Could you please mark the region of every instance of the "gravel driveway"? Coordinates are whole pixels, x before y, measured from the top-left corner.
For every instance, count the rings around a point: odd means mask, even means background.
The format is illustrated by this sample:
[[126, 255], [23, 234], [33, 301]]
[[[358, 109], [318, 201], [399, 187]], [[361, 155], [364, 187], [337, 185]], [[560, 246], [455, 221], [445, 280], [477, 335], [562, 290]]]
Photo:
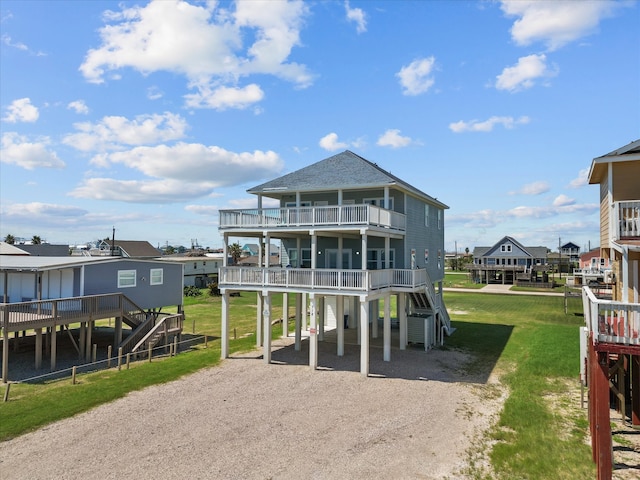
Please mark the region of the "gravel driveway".
[[467, 450], [478, 441], [501, 407], [504, 397], [484, 376], [470, 377], [462, 370], [469, 358], [453, 351], [392, 350], [392, 362], [382, 362], [382, 349], [371, 346], [371, 376], [364, 378], [359, 372], [359, 346], [345, 344], [345, 357], [337, 358], [331, 338], [319, 343], [319, 371], [309, 370], [306, 341], [301, 352], [294, 351], [291, 338], [274, 342], [273, 364], [265, 365], [257, 352], [234, 356], [217, 367], [206, 369], [171, 383], [150, 387], [84, 413], [6, 442], [0, 445], [0, 476], [3, 480], [18, 479], [345, 479], [421, 479], [466, 478], [463, 471], [468, 460]]

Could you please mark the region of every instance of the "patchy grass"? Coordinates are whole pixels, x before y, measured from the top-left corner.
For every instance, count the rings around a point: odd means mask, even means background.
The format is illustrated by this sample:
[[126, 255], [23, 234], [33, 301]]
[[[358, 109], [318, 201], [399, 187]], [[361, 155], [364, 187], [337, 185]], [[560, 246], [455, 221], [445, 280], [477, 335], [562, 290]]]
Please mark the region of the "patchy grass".
[[578, 385], [579, 363], [579, 328], [583, 320], [572, 314], [564, 315], [563, 299], [558, 297], [489, 295], [447, 292], [444, 297], [450, 311], [465, 311], [464, 322], [456, 321], [455, 314], [453, 324], [459, 329], [448, 341], [448, 348], [460, 348], [477, 354], [480, 365], [475, 368], [495, 369], [502, 374], [501, 381], [510, 392], [499, 419], [489, 435], [493, 444], [490, 455], [493, 472], [490, 478], [507, 479], [566, 479], [593, 478], [595, 471], [590, 450], [585, 441], [588, 431], [585, 412], [570, 392]]

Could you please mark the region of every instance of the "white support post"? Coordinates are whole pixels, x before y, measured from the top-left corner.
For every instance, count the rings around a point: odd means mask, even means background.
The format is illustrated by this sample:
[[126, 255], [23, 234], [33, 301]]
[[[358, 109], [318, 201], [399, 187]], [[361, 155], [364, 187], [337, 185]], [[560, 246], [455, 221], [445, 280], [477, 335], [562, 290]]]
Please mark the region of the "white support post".
[[256, 292], [256, 308], [257, 312], [256, 313], [256, 345], [259, 349], [263, 345], [262, 332], [263, 308], [263, 300], [261, 292]]
[[336, 296], [336, 303], [337, 343], [337, 356], [344, 356], [344, 297], [340, 296]]
[[301, 326], [302, 330], [307, 330], [307, 326], [308, 324], [307, 320], [308, 310], [308, 294], [303, 292], [302, 297], [302, 321]]
[[369, 337], [368, 333], [369, 327], [369, 305], [368, 301], [360, 299], [360, 329], [361, 333], [360, 352], [360, 370], [362, 375], [368, 376], [369, 372]]
[[390, 294], [386, 294], [384, 301], [384, 312], [383, 335], [383, 360], [389, 362], [391, 359], [391, 332], [390, 309], [390, 301], [391, 297]]
[[272, 331], [271, 320], [271, 296], [268, 291], [263, 294], [263, 309], [264, 327], [263, 358], [265, 363], [271, 363], [271, 335]]
[[318, 346], [317, 323], [317, 312], [315, 294], [311, 293], [310, 296], [310, 318], [309, 341], [309, 365], [314, 371], [317, 367], [318, 363]]
[[289, 305], [289, 296], [287, 292], [284, 292], [282, 297], [283, 301], [282, 312], [282, 338], [288, 338], [288, 327]]
[[228, 265], [228, 234], [224, 233], [223, 236], [223, 267], [227, 267]]
[[229, 307], [230, 293], [226, 292], [222, 295], [221, 316], [221, 358], [224, 359], [228, 358], [229, 354]]
[[295, 351], [301, 351], [301, 341], [302, 319], [302, 299], [303, 295], [300, 293], [295, 293], [295, 324], [294, 328], [295, 342]]
[[397, 301], [397, 312], [399, 323], [399, 346], [400, 350], [405, 350], [407, 345], [407, 325], [406, 302], [406, 293], [399, 293]]

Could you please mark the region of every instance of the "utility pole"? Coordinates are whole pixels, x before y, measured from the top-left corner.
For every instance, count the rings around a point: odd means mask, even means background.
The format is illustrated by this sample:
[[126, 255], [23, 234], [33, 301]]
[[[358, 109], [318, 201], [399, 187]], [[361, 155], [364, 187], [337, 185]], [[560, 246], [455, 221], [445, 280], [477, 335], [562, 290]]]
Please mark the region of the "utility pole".
[[561, 238], [560, 236], [558, 241], [559, 255], [559, 261], [558, 263], [559, 267], [558, 266], [559, 272], [559, 277], [561, 280], [562, 276], [562, 270], [561, 272], [562, 264], [562, 259], [561, 242]]

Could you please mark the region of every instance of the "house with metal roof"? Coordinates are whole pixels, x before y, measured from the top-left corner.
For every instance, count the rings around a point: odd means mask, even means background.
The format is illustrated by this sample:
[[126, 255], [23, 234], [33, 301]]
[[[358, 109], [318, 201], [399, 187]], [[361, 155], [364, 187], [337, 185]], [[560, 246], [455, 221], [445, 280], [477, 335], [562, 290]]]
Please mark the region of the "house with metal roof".
[[[230, 266], [226, 263], [220, 270], [219, 284], [222, 294], [222, 357], [228, 357], [229, 321], [229, 296], [232, 291], [257, 291], [257, 338], [264, 351], [265, 362], [271, 362], [271, 294], [279, 292], [284, 294], [286, 305], [288, 295], [295, 295], [295, 349], [300, 350], [302, 330], [306, 331], [306, 311], [309, 316], [309, 365], [315, 369], [318, 365], [318, 343], [327, 328], [335, 330], [337, 341], [337, 355], [344, 355], [344, 329], [357, 330], [360, 347], [360, 371], [367, 376], [369, 372], [369, 337], [378, 338], [379, 302], [384, 302], [384, 315], [381, 320], [383, 340], [383, 360], [391, 361], [391, 296], [396, 299], [400, 349], [405, 349], [410, 342], [424, 344], [426, 350], [452, 332], [449, 317], [442, 298], [442, 283], [444, 276], [444, 212], [448, 206], [377, 165], [350, 151], [345, 151], [250, 189], [257, 198], [256, 209], [220, 210], [219, 229], [223, 236], [225, 248], [237, 238], [255, 238], [260, 248], [258, 259], [264, 259], [265, 246], [278, 239], [282, 246], [281, 257], [286, 265], [271, 266], [263, 262], [255, 267]], [[280, 205], [275, 208], [263, 208], [263, 198], [276, 199]]]
[[[473, 263], [468, 266], [473, 280], [478, 283], [491, 283], [514, 284], [519, 280], [527, 283], [540, 281], [545, 282], [544, 273], [548, 270], [547, 261], [547, 247], [542, 246], [532, 247], [526, 247], [512, 237], [506, 236], [490, 247], [475, 247], [473, 253]], [[541, 278], [539, 273], [543, 274]]]
[[[18, 332], [32, 332], [36, 336], [35, 366], [41, 368], [43, 328], [47, 333], [47, 351], [51, 352], [51, 369], [55, 370], [56, 358], [55, 344], [58, 328], [67, 330], [72, 335], [69, 325], [74, 325], [73, 333], [79, 356], [88, 361], [91, 356], [91, 334], [97, 320], [115, 318], [113, 349], [122, 348], [124, 353], [133, 352], [172, 335], [178, 335], [182, 329], [183, 265], [160, 261], [101, 256], [93, 257], [80, 257], [76, 256], [56, 257], [12, 255], [0, 255], [0, 291], [2, 295], [0, 306], [0, 326], [2, 330], [2, 378], [5, 383], [8, 379], [9, 347], [9, 333], [14, 333], [13, 344], [20, 342]], [[162, 308], [176, 306], [179, 314], [164, 314]]]

